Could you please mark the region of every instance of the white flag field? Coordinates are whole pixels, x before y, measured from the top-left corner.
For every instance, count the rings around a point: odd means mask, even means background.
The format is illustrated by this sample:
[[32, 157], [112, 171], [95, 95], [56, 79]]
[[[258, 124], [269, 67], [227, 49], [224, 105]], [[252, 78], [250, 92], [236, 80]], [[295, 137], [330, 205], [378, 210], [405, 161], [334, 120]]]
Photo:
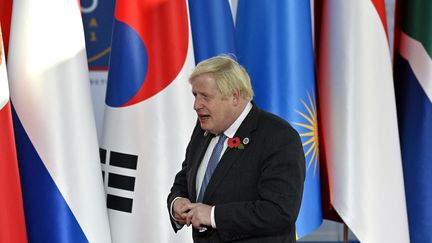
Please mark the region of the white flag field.
[[329, 171], [330, 191], [330, 201], [340, 216], [361, 242], [367, 243], [394, 242], [407, 243], [409, 239], [404, 187], [392, 71], [391, 56], [385, 27], [385, 10], [383, 1], [360, 0], [356, 1], [336, 0], [332, 1], [324, 1], [323, 8], [319, 60], [319, 101], [322, 116], [324, 148]]
[[78, 2], [73, 0], [49, 0], [38, 2], [27, 0], [16, 0], [13, 5], [9, 51], [8, 70], [12, 104], [16, 112], [15, 130], [26, 218], [26, 223], [29, 242], [97, 242], [104, 243], [111, 242], [100, 164], [95, 123], [91, 103], [87, 60], [82, 22]]
[[[187, 80], [195, 65], [187, 10], [186, 1], [150, 1], [130, 0], [117, 2], [108, 80], [106, 105], [101, 146], [102, 161], [112, 237], [114, 242], [156, 242], [160, 243], [191, 242], [191, 231], [187, 229], [175, 234], [170, 223], [166, 200], [176, 173], [180, 170], [186, 147], [196, 121], [190, 85]], [[133, 5], [136, 11], [129, 11]], [[171, 27], [178, 31], [172, 32]]]

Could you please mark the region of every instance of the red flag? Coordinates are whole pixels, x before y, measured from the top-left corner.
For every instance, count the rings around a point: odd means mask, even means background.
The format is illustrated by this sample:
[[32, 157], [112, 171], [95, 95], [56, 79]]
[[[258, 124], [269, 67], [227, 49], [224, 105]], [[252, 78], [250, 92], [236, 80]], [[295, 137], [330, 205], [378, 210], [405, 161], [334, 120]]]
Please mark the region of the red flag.
[[11, 116], [11, 109], [10, 105], [5, 62], [2, 45], [1, 30], [0, 33], [0, 242], [17, 242], [15, 243], [27, 242], [27, 236], [26, 232], [20, 182], [15, 146]]
[[0, 0], [0, 18], [1, 30], [3, 37], [5, 55], [3, 56], [7, 57], [10, 30], [10, 25], [12, 9], [12, 0]]

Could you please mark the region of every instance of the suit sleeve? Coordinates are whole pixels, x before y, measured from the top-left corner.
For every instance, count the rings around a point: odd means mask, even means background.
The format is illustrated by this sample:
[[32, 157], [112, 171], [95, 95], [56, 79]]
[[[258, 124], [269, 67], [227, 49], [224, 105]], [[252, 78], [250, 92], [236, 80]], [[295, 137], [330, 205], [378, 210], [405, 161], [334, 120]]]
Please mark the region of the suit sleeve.
[[168, 212], [172, 226], [175, 232], [176, 232], [180, 229], [171, 215], [171, 205], [174, 199], [178, 197], [181, 197], [188, 198], [187, 186], [186, 175], [186, 165], [185, 160], [182, 164], [182, 168], [177, 174], [175, 178], [174, 183], [168, 196], [167, 201]]
[[305, 162], [303, 150], [299, 136], [295, 130], [290, 127], [289, 128], [270, 136], [260, 152], [262, 165], [257, 188], [258, 192], [258, 199], [254, 201], [238, 202], [226, 203], [228, 204], [215, 205], [215, 219], [218, 231], [223, 240], [232, 240], [251, 237], [255, 235], [267, 235], [276, 234], [293, 228], [300, 208], [302, 196], [305, 173]]
[[[176, 175], [174, 181], [173, 185], [167, 198], [167, 204], [170, 220], [173, 228], [176, 233], [179, 229], [180, 229], [173, 218], [171, 216], [171, 206], [172, 202], [175, 198], [180, 197], [188, 198], [189, 192], [188, 194], [187, 173], [187, 169], [188, 165], [187, 163], [190, 152], [191, 141], [189, 143], [186, 150], [185, 159], [182, 164], [181, 169]], [[195, 128], [192, 136], [197, 132], [198, 128], [197, 125]]]

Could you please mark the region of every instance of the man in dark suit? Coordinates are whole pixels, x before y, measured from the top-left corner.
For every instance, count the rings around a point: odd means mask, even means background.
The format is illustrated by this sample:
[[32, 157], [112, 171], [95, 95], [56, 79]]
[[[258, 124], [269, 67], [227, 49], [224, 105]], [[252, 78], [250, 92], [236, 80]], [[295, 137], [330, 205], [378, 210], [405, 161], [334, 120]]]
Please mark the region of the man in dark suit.
[[260, 109], [252, 102], [253, 93], [249, 77], [245, 69], [228, 56], [217, 56], [199, 63], [189, 79], [195, 99], [194, 108], [198, 116], [198, 121], [187, 148], [182, 168], [176, 176], [167, 201], [172, 225], [176, 232], [184, 225], [193, 226], [193, 242], [209, 243], [214, 242], [251, 242], [262, 243], [295, 242], [295, 223], [301, 203], [305, 173], [304, 155], [299, 135], [287, 122], [276, 116]]

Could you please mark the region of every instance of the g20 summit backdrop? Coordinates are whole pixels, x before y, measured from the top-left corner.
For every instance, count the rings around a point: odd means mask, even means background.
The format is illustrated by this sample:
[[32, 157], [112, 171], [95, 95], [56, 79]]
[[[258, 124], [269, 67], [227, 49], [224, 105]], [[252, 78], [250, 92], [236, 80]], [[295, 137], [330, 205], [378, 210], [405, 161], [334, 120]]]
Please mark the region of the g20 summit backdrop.
[[90, 73], [90, 80], [92, 95], [92, 99], [96, 120], [99, 142], [101, 139], [103, 120], [103, 115], [105, 108], [105, 97], [107, 82], [108, 68], [111, 49], [111, 42], [114, 17], [115, 0], [81, 0], [81, 9], [85, 34], [87, 56]]
[[[116, 6], [114, 1], [82, 0], [81, 5], [87, 45], [87, 53], [91, 79], [93, 103], [95, 110], [101, 158], [111, 222], [111, 231], [114, 241], [128, 239], [132, 241], [143, 239], [160, 240], [161, 233], [168, 242], [181, 241], [189, 236], [172, 236], [160, 218], [154, 222], [158, 230], [136, 236], [136, 224], [141, 224], [140, 217], [154, 215], [133, 207], [139, 202], [156, 207], [162, 202], [150, 202], [138, 195], [144, 192], [162, 197], [170, 174], [177, 170], [176, 157], [181, 158], [182, 144], [174, 150], [178, 155], [167, 158], [163, 151], [147, 151], [148, 146], [163, 147], [172, 138], [163, 127], [172, 126], [167, 123], [160, 123], [152, 129], [151, 115], [158, 114], [160, 121], [164, 121], [177, 111], [184, 111], [178, 117], [189, 114], [191, 108], [181, 102], [190, 99], [182, 93], [188, 88], [179, 80], [185, 78], [192, 67], [190, 63], [220, 53], [234, 53], [250, 71], [255, 88], [259, 87], [255, 99], [262, 106], [289, 120], [301, 132], [308, 163], [308, 173], [304, 202], [297, 224], [298, 236], [308, 240], [334, 241], [342, 238], [340, 225], [327, 222], [316, 232], [322, 221], [322, 214], [328, 217], [328, 210], [333, 211], [332, 205], [361, 241], [368, 242], [390, 237], [383, 232], [391, 231], [400, 233], [392, 236], [395, 240], [407, 241], [406, 217], [403, 213], [405, 207], [402, 190], [401, 158], [390, 152], [399, 150], [395, 117], [389, 43], [393, 42], [393, 21], [394, 1], [366, 0], [354, 3], [322, 0], [310, 1], [313, 12], [305, 1], [275, 2], [274, 6], [256, 1], [212, 1], [204, 3], [196, 0], [182, 1], [153, 1], [164, 6], [176, 5], [177, 11], [166, 12], [180, 17], [187, 8], [188, 34], [181, 36], [171, 35], [171, 41], [179, 43], [187, 36], [188, 50], [183, 62], [174, 55], [171, 60], [176, 63], [183, 63], [183, 69], [177, 71], [178, 76], [167, 80], [168, 86], [159, 90], [153, 97], [142, 99], [143, 105], [139, 112], [134, 110], [139, 96], [123, 100], [127, 103], [112, 103], [113, 97], [109, 95], [105, 106], [106, 85], [123, 90], [120, 80], [135, 65], [149, 74], [156, 70], [144, 63], [153, 59], [136, 59], [126, 47], [135, 40], [141, 41], [148, 52], [152, 51], [150, 35], [165, 31], [174, 25], [171, 19], [163, 19], [164, 7], [155, 9], [146, 1], [126, 1]], [[371, 166], [349, 160], [350, 166], [346, 168], [344, 155], [348, 150], [358, 155], [367, 155], [369, 164], [383, 156], [390, 169], [386, 173], [393, 182], [393, 188], [380, 188], [368, 187], [360, 175], [357, 181], [339, 174], [340, 170], [356, 168], [356, 174], [370, 174]], [[378, 112], [362, 99], [352, 100], [342, 94], [350, 89], [342, 90], [336, 95], [330, 95], [342, 80], [347, 81], [346, 88], [353, 84], [359, 85], [356, 90], [368, 90], [368, 94], [359, 92], [354, 96], [380, 100], [379, 104], [387, 113]], [[369, 119], [385, 122], [391, 131], [381, 129], [382, 123], [364, 126], [362, 135], [356, 133], [344, 124], [359, 113], [354, 108], [369, 107], [369, 112], [362, 114], [362, 124], [369, 124]], [[343, 207], [345, 200], [354, 200], [339, 192], [346, 190], [340, 186], [345, 185], [377, 203], [359, 203], [356, 209]], [[336, 41], [335, 36], [344, 36], [348, 29], [355, 30], [355, 35], [366, 37], [363, 42], [355, 42], [355, 54], [348, 43]], [[379, 152], [366, 144], [353, 148], [348, 141], [356, 141], [360, 145], [371, 137], [377, 142], [383, 137], [387, 138], [386, 147]], [[392, 209], [383, 206], [386, 196], [398, 201], [399, 224], [394, 224]], [[381, 96], [375, 96], [373, 84], [354, 82], [354, 78], [366, 73], [371, 74], [365, 79], [380, 83]], [[354, 61], [337, 64], [338, 60], [344, 60], [344, 53], [349, 53], [370, 61], [370, 66]], [[336, 66], [345, 70], [363, 70], [359, 74], [344, 77], [338, 72], [326, 72]], [[315, 28], [315, 48], [317, 61], [313, 61], [311, 28]], [[179, 98], [176, 103], [165, 97], [174, 87]], [[337, 105], [350, 103], [352, 113], [342, 113]], [[409, 11], [419, 6], [416, 1], [411, 5], [404, 5], [400, 0], [398, 4]], [[364, 23], [373, 27], [374, 35], [368, 35], [362, 27]], [[285, 83], [273, 80], [274, 76], [288, 78], [294, 83]], [[156, 182], [146, 179], [150, 170], [159, 178]], [[356, 18], [338, 24], [348, 12]], [[373, 57], [369, 51], [375, 49], [382, 52], [379, 59]], [[144, 21], [149, 15], [160, 17], [158, 22]], [[411, 235], [411, 239], [429, 237], [421, 232]], [[113, 53], [110, 45], [111, 39], [117, 44], [117, 52]], [[368, 219], [383, 220], [379, 225], [367, 223]], [[321, 186], [319, 170], [323, 166], [331, 174], [321, 174]], [[113, 139], [125, 144], [133, 141], [131, 145], [121, 146], [112, 143]], [[331, 139], [335, 137], [345, 138], [348, 133], [352, 135], [347, 141]], [[322, 213], [319, 204], [321, 199], [320, 186], [323, 192], [322, 198], [324, 207]], [[365, 210], [372, 214], [367, 217], [356, 213]], [[183, 121], [185, 126], [178, 126], [187, 135], [187, 122]], [[319, 107], [326, 112], [319, 117], [317, 112]], [[345, 114], [338, 120], [330, 114]], [[339, 144], [350, 146], [341, 152]], [[412, 220], [410, 216], [410, 229], [415, 230]], [[377, 66], [382, 71], [379, 75], [374, 71]], [[132, 215], [138, 211], [141, 215], [134, 219]], [[284, 68], [274, 69], [270, 68], [283, 64]], [[121, 123], [126, 119], [135, 119], [133, 122]], [[133, 137], [133, 132], [141, 134], [140, 138]], [[383, 169], [375, 166], [374, 174]], [[329, 187], [333, 198], [330, 204]], [[301, 29], [291, 28], [294, 26], [305, 26]], [[155, 100], [171, 105], [163, 106]], [[270, 47], [277, 47], [275, 54]], [[339, 43], [339, 48], [334, 48], [335, 43]], [[175, 23], [183, 21], [181, 16]], [[112, 74], [107, 75], [108, 66]], [[316, 81], [314, 70], [318, 70]], [[387, 5], [387, 26], [385, 4]], [[162, 57], [165, 53], [155, 53]]]
[[[222, 53], [231, 53], [249, 70], [256, 93], [254, 98], [257, 104], [288, 120], [300, 132], [307, 161], [307, 175], [300, 214], [295, 224], [300, 241], [341, 241], [341, 224], [322, 223], [324, 217], [345, 222], [361, 242], [430, 242], [432, 237], [429, 227], [432, 223], [430, 183], [426, 183], [432, 172], [428, 147], [431, 132], [430, 49], [428, 17], [432, 11], [432, 4], [422, 0], [397, 1], [396, 28], [388, 24], [384, 0], [334, 0], [296, 1], [276, 0], [271, 3], [259, 0], [127, 0], [117, 1], [81, 0], [81, 7], [75, 0], [46, 0], [36, 4], [30, 0], [0, 0], [0, 16], [5, 50], [0, 57], [0, 186], [2, 195], [0, 212], [0, 241], [11, 242], [191, 242], [190, 228], [175, 235], [170, 226], [165, 199], [175, 174], [179, 169], [196, 116], [192, 109], [193, 99], [187, 77], [200, 60]], [[392, 51], [396, 57], [393, 68]]]

